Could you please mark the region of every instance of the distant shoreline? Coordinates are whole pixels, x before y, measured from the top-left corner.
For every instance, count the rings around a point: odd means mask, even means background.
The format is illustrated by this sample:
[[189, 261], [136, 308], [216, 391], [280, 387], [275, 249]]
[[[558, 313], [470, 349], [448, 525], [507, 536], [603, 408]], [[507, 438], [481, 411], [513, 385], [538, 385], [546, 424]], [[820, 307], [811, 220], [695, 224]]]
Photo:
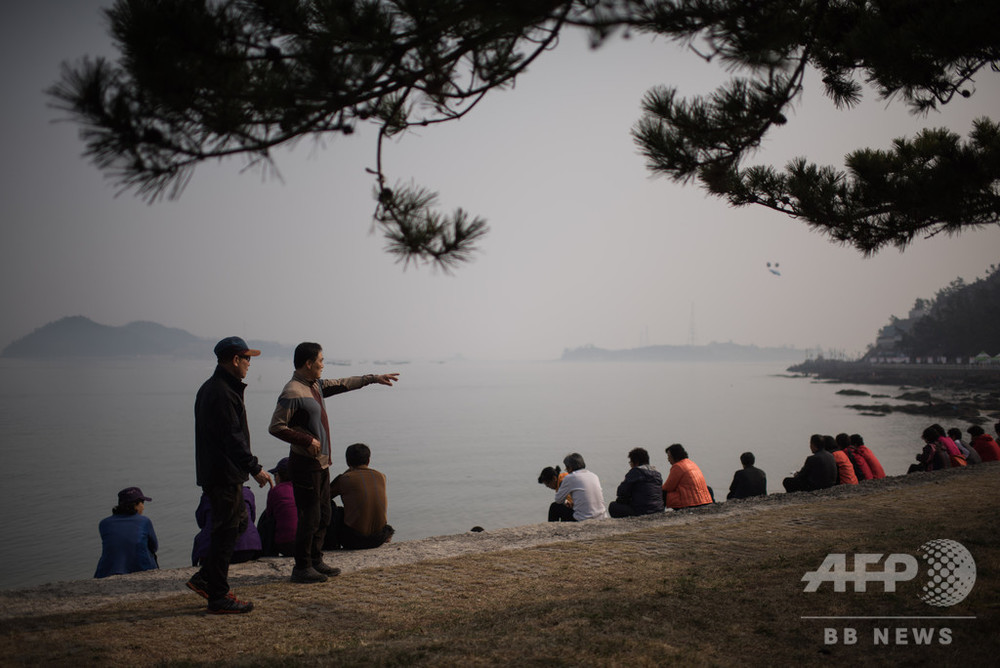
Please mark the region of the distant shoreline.
[[976, 389], [1000, 392], [1000, 366], [917, 364], [877, 364], [865, 362], [851, 362], [835, 360], [809, 360], [789, 367], [788, 371], [813, 376], [820, 379], [848, 383], [887, 385], [912, 385], [940, 389]]

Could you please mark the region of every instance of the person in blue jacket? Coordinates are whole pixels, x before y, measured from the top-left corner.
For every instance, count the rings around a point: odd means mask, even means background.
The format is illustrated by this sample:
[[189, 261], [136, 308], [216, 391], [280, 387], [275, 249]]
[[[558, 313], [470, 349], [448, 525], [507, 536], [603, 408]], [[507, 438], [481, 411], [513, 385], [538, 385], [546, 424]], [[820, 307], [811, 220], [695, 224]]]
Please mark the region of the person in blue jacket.
[[145, 502], [153, 499], [144, 495], [139, 487], [130, 487], [120, 491], [118, 495], [118, 505], [112, 509], [112, 515], [99, 522], [99, 530], [102, 541], [102, 552], [94, 577], [98, 578], [159, 568], [156, 556], [158, 542], [151, 520], [143, 515]]

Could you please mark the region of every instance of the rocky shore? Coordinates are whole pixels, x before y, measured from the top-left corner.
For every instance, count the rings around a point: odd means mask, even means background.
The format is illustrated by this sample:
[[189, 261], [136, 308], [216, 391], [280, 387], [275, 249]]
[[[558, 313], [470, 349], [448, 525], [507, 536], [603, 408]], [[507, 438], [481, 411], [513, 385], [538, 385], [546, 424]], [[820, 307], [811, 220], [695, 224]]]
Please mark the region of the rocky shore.
[[896, 402], [881, 401], [877, 403], [854, 403], [846, 406], [867, 415], [882, 415], [895, 412], [926, 416], [938, 420], [960, 420], [970, 424], [988, 425], [987, 430], [1000, 420], [1000, 367], [917, 364], [872, 364], [865, 362], [848, 362], [833, 360], [811, 360], [791, 367], [787, 370], [833, 384], [854, 384], [887, 386], [885, 393], [873, 393], [851, 389], [838, 391], [842, 395], [880, 399], [892, 399]]

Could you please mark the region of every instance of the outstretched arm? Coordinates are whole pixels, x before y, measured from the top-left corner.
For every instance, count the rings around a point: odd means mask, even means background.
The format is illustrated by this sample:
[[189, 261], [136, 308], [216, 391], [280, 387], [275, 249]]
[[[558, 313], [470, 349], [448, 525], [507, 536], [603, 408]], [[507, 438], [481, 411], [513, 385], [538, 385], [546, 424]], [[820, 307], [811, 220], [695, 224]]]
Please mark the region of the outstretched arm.
[[392, 373], [382, 374], [373, 376], [374, 382], [383, 385], [392, 386], [394, 382], [398, 382], [398, 375], [397, 371]]

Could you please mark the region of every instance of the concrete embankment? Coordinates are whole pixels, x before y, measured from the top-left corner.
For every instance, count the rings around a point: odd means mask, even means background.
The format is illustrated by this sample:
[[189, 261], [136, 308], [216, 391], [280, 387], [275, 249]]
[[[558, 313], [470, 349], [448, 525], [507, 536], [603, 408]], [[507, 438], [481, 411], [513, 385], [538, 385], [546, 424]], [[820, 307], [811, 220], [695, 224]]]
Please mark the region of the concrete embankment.
[[[772, 495], [762, 498], [714, 504], [709, 507], [686, 511], [673, 511], [639, 518], [598, 520], [582, 523], [548, 523], [391, 543], [375, 550], [328, 552], [325, 560], [347, 574], [368, 569], [386, 568], [480, 553], [515, 550], [577, 541], [603, 539], [658, 527], [695, 524], [712, 517], [735, 517], [760, 514], [791, 506], [799, 506], [807, 513], [810, 507], [834, 499], [886, 494], [910, 486], [933, 485], [956, 476], [975, 477], [990, 475], [1000, 480], [1000, 462], [964, 469], [890, 477], [853, 486], [839, 486], [818, 492]], [[184, 594], [194, 596], [184, 584], [197, 569], [191, 568], [157, 570], [98, 579], [53, 583], [25, 589], [0, 591], [0, 620], [89, 610], [106, 605], [121, 605]], [[237, 593], [243, 593], [257, 586], [288, 581], [293, 560], [285, 558], [263, 558], [256, 561], [231, 566], [230, 584]]]

